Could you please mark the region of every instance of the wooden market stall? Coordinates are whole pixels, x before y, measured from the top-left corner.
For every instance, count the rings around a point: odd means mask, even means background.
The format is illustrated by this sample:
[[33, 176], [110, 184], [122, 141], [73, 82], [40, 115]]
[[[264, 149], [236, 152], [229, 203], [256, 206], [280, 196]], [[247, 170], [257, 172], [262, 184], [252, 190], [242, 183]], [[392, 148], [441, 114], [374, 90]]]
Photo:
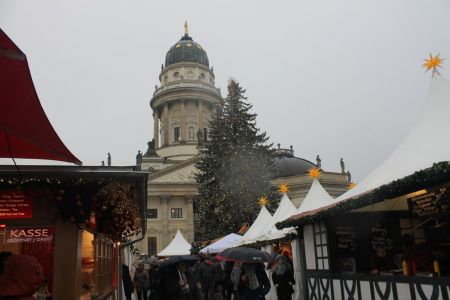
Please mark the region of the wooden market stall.
[[25, 254], [35, 256], [43, 267], [47, 281], [41, 292], [55, 299], [107, 299], [117, 299], [119, 272], [119, 245], [145, 233], [146, 188], [147, 174], [134, 171], [132, 167], [89, 167], [67, 166], [20, 166], [20, 172], [13, 166], [0, 166], [0, 252], [7, 251], [17, 254]]

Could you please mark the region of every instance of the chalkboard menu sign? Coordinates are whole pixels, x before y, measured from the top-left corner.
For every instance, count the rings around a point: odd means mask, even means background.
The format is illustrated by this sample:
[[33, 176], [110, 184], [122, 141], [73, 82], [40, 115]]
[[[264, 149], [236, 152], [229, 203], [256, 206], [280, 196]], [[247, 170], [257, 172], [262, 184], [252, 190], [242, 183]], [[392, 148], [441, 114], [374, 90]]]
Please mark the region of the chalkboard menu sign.
[[385, 226], [378, 223], [373, 227], [371, 229], [371, 241], [372, 249], [378, 251], [382, 251], [389, 250], [393, 249], [393, 241], [390, 235], [390, 234]]
[[443, 187], [434, 191], [430, 191], [427, 193], [409, 198], [408, 201], [409, 208], [411, 212], [414, 216], [422, 217], [426, 216], [437, 215], [449, 212], [449, 204], [450, 192], [448, 187]]
[[356, 251], [358, 246], [357, 239], [357, 234], [354, 228], [350, 226], [337, 226], [336, 229], [336, 233], [337, 247], [339, 251], [343, 251], [345, 252], [352, 251]]

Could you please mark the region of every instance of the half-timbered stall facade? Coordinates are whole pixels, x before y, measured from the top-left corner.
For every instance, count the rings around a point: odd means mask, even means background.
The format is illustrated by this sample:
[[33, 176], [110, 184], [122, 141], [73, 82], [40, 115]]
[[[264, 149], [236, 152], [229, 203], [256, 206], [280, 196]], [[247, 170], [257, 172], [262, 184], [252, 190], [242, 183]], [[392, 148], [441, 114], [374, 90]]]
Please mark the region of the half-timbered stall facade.
[[299, 299], [393, 299], [450, 299], [450, 218], [449, 213], [450, 181], [450, 85], [434, 68], [429, 95], [416, 124], [397, 149], [377, 168], [359, 184], [329, 203], [302, 212], [276, 225], [279, 229], [296, 226], [298, 233], [297, 242], [299, 251], [294, 252], [301, 275], [300, 289], [303, 293]]

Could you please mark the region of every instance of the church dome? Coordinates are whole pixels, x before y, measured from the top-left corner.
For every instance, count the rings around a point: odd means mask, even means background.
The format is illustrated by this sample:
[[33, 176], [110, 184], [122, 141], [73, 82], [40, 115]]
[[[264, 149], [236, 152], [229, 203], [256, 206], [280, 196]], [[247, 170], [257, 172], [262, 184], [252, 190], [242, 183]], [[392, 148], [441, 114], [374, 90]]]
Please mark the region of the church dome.
[[201, 45], [193, 41], [192, 37], [191, 37], [186, 33], [177, 43], [170, 48], [166, 55], [165, 65], [166, 67], [173, 64], [181, 62], [192, 62], [201, 64], [208, 67], [209, 65], [209, 61], [206, 52]]
[[315, 164], [305, 159], [295, 157], [292, 149], [279, 149], [281, 148], [275, 150], [274, 161], [275, 171], [277, 177], [283, 177], [301, 175], [307, 174], [308, 170], [316, 166]]

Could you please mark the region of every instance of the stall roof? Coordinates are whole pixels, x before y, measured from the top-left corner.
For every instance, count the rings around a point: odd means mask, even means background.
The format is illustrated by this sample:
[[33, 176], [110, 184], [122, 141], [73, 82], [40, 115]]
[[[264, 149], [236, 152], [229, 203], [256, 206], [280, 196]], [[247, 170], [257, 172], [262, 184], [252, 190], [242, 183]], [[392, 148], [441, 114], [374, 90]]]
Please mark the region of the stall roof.
[[301, 204], [297, 210], [297, 214], [305, 212], [314, 210], [321, 207], [331, 204], [333, 201], [333, 199], [323, 187], [317, 179], [314, 179], [310, 188], [307, 194]]
[[[399, 190], [399, 181], [403, 180], [411, 182], [418, 176], [427, 174], [428, 178], [417, 179], [416, 188], [422, 183], [433, 179], [437, 176], [442, 179], [448, 176], [447, 170], [450, 157], [450, 83], [437, 72], [433, 71], [430, 90], [427, 99], [415, 125], [407, 136], [392, 154], [360, 183], [355, 187], [337, 198], [329, 205], [322, 206], [313, 211], [307, 211], [296, 215], [278, 226], [282, 228], [307, 222], [319, 214], [324, 214], [336, 207], [343, 209], [344, 205], [349, 210], [363, 204], [370, 204], [370, 198], [374, 201], [379, 201], [389, 193], [388, 189], [395, 187]], [[422, 173], [416, 172], [424, 169]], [[433, 165], [443, 162], [437, 166]]]
[[254, 238], [259, 235], [261, 231], [267, 223], [271, 220], [272, 216], [265, 206], [266, 205], [263, 205], [257, 217], [253, 223], [244, 235], [245, 240], [246, 239], [250, 239]]
[[173, 240], [167, 245], [165, 249], [158, 253], [158, 256], [161, 257], [175, 256], [184, 255], [189, 255], [190, 253], [191, 246], [183, 236], [180, 231], [181, 230], [178, 230]]
[[252, 243], [259, 241], [265, 241], [277, 239], [281, 238], [291, 231], [291, 229], [282, 230], [278, 230], [275, 226], [275, 224], [284, 220], [296, 213], [296, 208], [289, 198], [287, 194], [288, 193], [284, 193], [277, 209], [272, 217], [269, 222], [268, 222], [261, 227], [262, 230], [259, 232], [257, 236], [251, 239], [245, 239], [243, 243], [247, 244]]
[[0, 157], [11, 158], [42, 159], [64, 161], [76, 164], [81, 165], [81, 161], [75, 157], [63, 143], [49, 121], [41, 105], [32, 80], [25, 54], [14, 44], [4, 32], [0, 28], [0, 149]]
[[232, 233], [222, 238], [202, 249], [200, 251], [201, 254], [215, 253], [219, 253], [226, 249], [231, 248], [238, 246], [241, 241], [243, 240], [243, 236], [236, 234]]

